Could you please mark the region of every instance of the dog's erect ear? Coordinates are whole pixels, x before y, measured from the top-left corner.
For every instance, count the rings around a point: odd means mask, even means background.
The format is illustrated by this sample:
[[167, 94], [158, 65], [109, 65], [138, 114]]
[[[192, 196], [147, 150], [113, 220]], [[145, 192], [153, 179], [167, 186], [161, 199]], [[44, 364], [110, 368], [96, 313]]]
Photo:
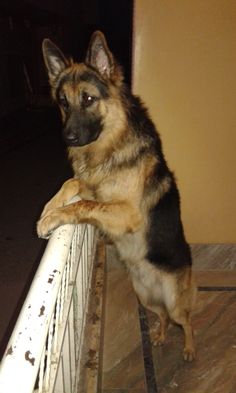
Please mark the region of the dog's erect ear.
[[65, 57], [61, 51], [52, 41], [48, 39], [44, 39], [42, 44], [42, 48], [45, 64], [47, 68], [48, 72], [49, 78], [52, 82], [68, 65], [68, 62]]
[[112, 74], [114, 73], [115, 67], [115, 63], [114, 58], [107, 45], [105, 37], [100, 31], [95, 31], [92, 36], [90, 42], [87, 53], [85, 62], [93, 67], [98, 70], [100, 74], [101, 74], [105, 77], [111, 78]]

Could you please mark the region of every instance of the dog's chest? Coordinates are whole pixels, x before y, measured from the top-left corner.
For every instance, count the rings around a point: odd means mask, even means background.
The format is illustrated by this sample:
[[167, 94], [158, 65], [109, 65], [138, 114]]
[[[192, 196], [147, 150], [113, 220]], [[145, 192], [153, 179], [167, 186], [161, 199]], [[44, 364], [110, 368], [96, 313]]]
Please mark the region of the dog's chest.
[[93, 190], [95, 200], [112, 202], [113, 201], [129, 201], [130, 204], [136, 203], [141, 197], [143, 191], [143, 187], [140, 180], [137, 169], [131, 170], [125, 170], [110, 174], [104, 175], [104, 173], [97, 172], [86, 174], [85, 172], [82, 177], [82, 178], [86, 183], [89, 188]]
[[124, 261], [128, 268], [129, 269], [138, 261], [144, 259], [147, 251], [147, 246], [144, 231], [140, 230], [140, 231], [133, 233], [127, 233], [118, 239], [113, 239], [121, 259]]

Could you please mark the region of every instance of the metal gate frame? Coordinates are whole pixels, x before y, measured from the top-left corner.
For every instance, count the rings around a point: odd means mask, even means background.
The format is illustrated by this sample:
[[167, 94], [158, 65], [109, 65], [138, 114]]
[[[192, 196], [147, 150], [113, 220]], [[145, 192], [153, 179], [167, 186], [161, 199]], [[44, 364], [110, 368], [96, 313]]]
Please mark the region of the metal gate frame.
[[26, 393], [36, 392], [41, 393], [73, 393], [77, 391], [78, 377], [78, 369], [80, 362], [84, 328], [86, 318], [95, 251], [96, 237], [96, 230], [92, 226], [83, 224], [78, 226], [68, 225], [60, 227], [54, 231], [49, 240], [47, 246], [8, 344], [3, 358], [0, 370], [0, 393], [11, 393], [19, 391]]

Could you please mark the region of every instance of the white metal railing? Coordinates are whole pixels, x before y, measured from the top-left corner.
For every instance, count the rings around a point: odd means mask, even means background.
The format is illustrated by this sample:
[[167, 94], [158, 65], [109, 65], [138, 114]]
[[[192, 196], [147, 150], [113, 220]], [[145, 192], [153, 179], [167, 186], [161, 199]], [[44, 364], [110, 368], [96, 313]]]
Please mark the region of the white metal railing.
[[49, 240], [45, 251], [18, 319], [2, 360], [0, 371], [0, 393], [13, 393], [17, 392], [28, 393], [34, 392], [41, 393], [71, 393], [76, 392], [78, 381], [78, 369], [80, 362], [83, 336], [94, 257], [96, 238], [93, 226], [83, 224], [78, 226], [66, 225], [61, 227], [54, 231]]

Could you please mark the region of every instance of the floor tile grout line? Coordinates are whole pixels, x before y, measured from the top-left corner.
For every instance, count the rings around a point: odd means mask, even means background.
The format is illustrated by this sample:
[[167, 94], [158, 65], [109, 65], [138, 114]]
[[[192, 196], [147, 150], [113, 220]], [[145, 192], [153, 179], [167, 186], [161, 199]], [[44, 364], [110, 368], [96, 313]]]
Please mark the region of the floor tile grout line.
[[152, 351], [152, 346], [150, 338], [149, 329], [149, 325], [148, 323], [146, 311], [144, 307], [139, 303], [139, 307], [138, 308], [140, 325], [141, 335], [142, 347], [144, 363], [145, 375], [147, 389], [147, 393], [158, 393], [158, 388], [155, 374], [154, 369], [154, 365]]
[[198, 286], [198, 291], [202, 291], [202, 292], [206, 291], [207, 292], [212, 292], [216, 291], [214, 292], [220, 291], [231, 292], [236, 291], [236, 287], [234, 286]]

